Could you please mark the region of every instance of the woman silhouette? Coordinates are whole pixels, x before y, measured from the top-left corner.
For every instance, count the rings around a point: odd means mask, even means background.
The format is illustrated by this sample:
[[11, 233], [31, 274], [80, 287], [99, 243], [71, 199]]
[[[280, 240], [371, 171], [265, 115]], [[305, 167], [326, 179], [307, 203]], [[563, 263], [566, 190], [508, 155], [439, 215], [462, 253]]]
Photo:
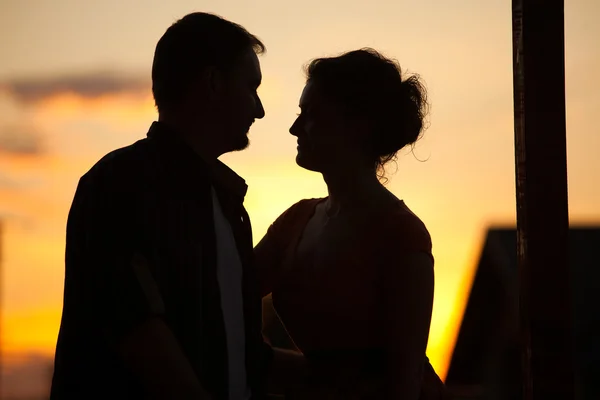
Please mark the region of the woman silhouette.
[[305, 388], [288, 393], [286, 398], [341, 399], [391, 398], [396, 399], [441, 398], [443, 385], [431, 367], [425, 355], [431, 319], [434, 287], [434, 265], [430, 235], [419, 218], [381, 183], [384, 165], [395, 158], [397, 151], [416, 142], [422, 132], [427, 103], [425, 90], [416, 76], [404, 79], [397, 63], [370, 49], [362, 49], [331, 58], [316, 59], [307, 67], [307, 82], [300, 100], [301, 111], [289, 132], [298, 138], [297, 165], [321, 173], [327, 185], [329, 197], [301, 200], [286, 211], [274, 222], [255, 250], [262, 296], [272, 293], [273, 305], [293, 341], [306, 358], [309, 368], [309, 377]]

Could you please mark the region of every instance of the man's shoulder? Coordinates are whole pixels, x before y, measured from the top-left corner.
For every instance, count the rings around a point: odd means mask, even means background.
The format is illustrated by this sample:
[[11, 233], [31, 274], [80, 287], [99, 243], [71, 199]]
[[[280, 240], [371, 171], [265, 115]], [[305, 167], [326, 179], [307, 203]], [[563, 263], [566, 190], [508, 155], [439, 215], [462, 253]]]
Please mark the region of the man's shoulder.
[[144, 138], [124, 147], [116, 149], [108, 153], [100, 159], [82, 176], [81, 181], [91, 185], [99, 184], [103, 186], [109, 185], [126, 186], [135, 185], [148, 179], [152, 174], [152, 169], [154, 154], [154, 150], [148, 139]]

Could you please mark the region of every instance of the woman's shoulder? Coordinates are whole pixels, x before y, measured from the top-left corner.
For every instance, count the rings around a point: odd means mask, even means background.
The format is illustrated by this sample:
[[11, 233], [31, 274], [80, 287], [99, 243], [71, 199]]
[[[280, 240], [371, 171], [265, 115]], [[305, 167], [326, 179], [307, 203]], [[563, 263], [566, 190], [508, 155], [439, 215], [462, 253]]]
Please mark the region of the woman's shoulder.
[[281, 214], [279, 218], [286, 217], [290, 218], [299, 214], [311, 213], [315, 210], [316, 205], [325, 200], [325, 198], [309, 198], [303, 199], [295, 203], [287, 209]]
[[399, 200], [396, 204], [380, 214], [374, 229], [378, 230], [377, 235], [384, 243], [398, 250], [426, 252], [431, 252], [432, 246], [431, 236], [425, 224], [420, 217], [415, 214], [403, 201]]
[[313, 214], [317, 204], [324, 200], [323, 198], [310, 198], [308, 199], [303, 199], [295, 203], [283, 212], [270, 226], [269, 231], [277, 231], [288, 230], [298, 225], [299, 224], [304, 225]]
[[307, 199], [303, 199], [295, 203], [287, 209], [279, 216], [275, 222], [284, 221], [291, 221], [299, 219], [303, 219], [308, 215], [312, 214], [319, 203], [325, 199], [323, 198], [309, 198]]

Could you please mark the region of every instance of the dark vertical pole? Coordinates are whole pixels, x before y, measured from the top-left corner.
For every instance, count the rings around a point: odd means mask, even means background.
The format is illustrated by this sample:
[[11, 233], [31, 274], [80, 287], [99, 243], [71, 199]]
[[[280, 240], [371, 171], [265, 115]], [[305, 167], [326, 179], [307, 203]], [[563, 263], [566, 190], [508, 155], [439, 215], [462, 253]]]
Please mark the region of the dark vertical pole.
[[3, 390], [3, 384], [2, 379], [4, 366], [3, 365], [4, 356], [3, 341], [3, 303], [4, 283], [3, 256], [3, 228], [2, 221], [0, 218], [0, 395]]
[[574, 399], [574, 384], [571, 337], [571, 304], [570, 273], [568, 263], [568, 205], [567, 182], [564, 51], [564, 0], [513, 0], [513, 58], [517, 215], [521, 326], [523, 355], [523, 386], [525, 400], [560, 399]]

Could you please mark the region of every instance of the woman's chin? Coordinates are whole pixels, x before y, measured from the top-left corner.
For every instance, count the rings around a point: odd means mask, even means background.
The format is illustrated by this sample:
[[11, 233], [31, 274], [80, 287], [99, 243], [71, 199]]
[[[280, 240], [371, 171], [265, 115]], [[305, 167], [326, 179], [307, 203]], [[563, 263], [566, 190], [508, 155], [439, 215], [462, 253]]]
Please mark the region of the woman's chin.
[[320, 172], [320, 168], [318, 167], [317, 163], [312, 160], [308, 157], [307, 157], [299, 150], [296, 157], [296, 161], [297, 165], [305, 169], [316, 172]]

